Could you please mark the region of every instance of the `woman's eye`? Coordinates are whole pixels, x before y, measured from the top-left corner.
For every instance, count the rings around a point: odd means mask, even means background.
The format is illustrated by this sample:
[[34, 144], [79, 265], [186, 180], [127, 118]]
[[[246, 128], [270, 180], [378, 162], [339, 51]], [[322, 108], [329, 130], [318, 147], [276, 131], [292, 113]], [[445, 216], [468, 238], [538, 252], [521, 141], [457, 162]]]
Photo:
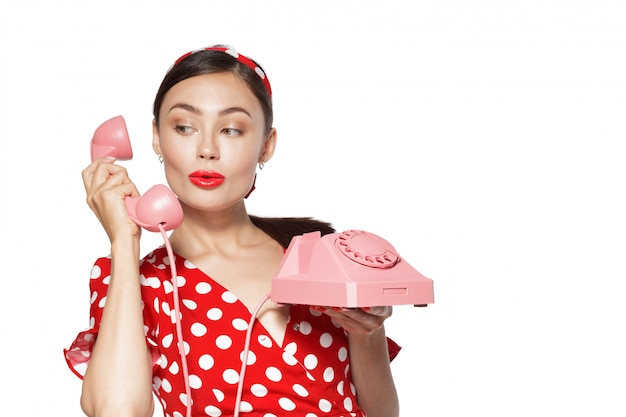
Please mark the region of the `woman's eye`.
[[237, 136], [242, 134], [242, 131], [238, 129], [232, 128], [226, 128], [222, 129], [222, 131], [225, 135], [230, 136]]
[[193, 128], [189, 126], [183, 125], [176, 125], [174, 129], [175, 129], [175, 131], [181, 134], [190, 134], [193, 132]]

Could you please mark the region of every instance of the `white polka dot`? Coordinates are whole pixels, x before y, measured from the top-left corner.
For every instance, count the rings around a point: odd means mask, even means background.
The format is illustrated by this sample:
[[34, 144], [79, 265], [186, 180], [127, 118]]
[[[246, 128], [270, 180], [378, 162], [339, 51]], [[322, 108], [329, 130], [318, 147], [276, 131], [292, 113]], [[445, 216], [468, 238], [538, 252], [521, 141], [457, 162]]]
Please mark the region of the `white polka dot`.
[[211, 320], [217, 321], [218, 320], [222, 317], [223, 313], [222, 310], [216, 307], [215, 308], [211, 308], [211, 309], [207, 311], [207, 317]]
[[350, 397], [346, 397], [344, 400], [343, 405], [344, 403], [344, 409], [345, 407], [346, 411], [351, 412], [353, 408], [353, 403], [351, 398]]
[[153, 379], [153, 383], [152, 385], [154, 390], [158, 390], [160, 387], [162, 382], [161, 378], [157, 377], [154, 377]]
[[324, 399], [320, 399], [318, 406], [321, 411], [326, 413], [330, 411], [332, 406], [332, 405], [328, 400]]
[[[255, 363], [256, 363], [257, 358], [255, 353], [252, 351], [248, 350], [247, 365], [252, 365]], [[240, 355], [240, 360], [243, 361], [244, 351], [242, 351]]]
[[98, 292], [94, 291], [92, 294], [90, 301], [90, 304], [93, 304], [96, 300], [98, 296]]
[[171, 345], [173, 341], [173, 334], [169, 334], [163, 337], [161, 342], [164, 348], [169, 348]]
[[320, 317], [323, 313], [323, 312], [311, 309], [309, 309], [309, 313], [313, 316], [316, 317]]
[[312, 413], [308, 413], [304, 416], [307, 417], [318, 417], [316, 414]]
[[190, 330], [193, 335], [197, 337], [201, 337], [207, 333], [207, 327], [200, 323], [196, 322], [191, 325]]
[[291, 342], [286, 346], [284, 347], [284, 351], [292, 355], [295, 355], [297, 350], [297, 345], [295, 342]]
[[111, 276], [109, 274], [108, 276], [104, 277], [102, 281], [104, 284], [109, 285], [111, 280]]
[[169, 316], [171, 311], [170, 308], [169, 304], [165, 301], [163, 301], [161, 305], [161, 309], [163, 312], [165, 314]]
[[232, 345], [232, 340], [229, 336], [225, 335], [220, 335], [222, 336], [217, 337], [215, 341], [217, 347], [221, 349], [225, 350], [231, 347]]
[[208, 370], [212, 368], [214, 365], [214, 360], [212, 356], [208, 354], [204, 354], [199, 358], [198, 363], [199, 367], [204, 370]]
[[204, 410], [207, 415], [211, 417], [220, 417], [222, 414], [221, 410], [214, 406], [206, 406]]
[[170, 366], [168, 370], [173, 375], [179, 374], [178, 373], [180, 369], [178, 364], [175, 360]]
[[176, 278], [176, 283], [178, 288], [183, 287], [186, 283], [186, 278], [183, 276], [177, 275]]
[[234, 57], [235, 58], [239, 58], [239, 54], [234, 49], [230, 48], [229, 48], [224, 51], [224, 52]]
[[339, 395], [343, 396], [345, 395], [344, 390], [344, 382], [342, 379], [337, 385], [337, 391], [339, 394]]
[[210, 284], [206, 282], [199, 282], [195, 287], [196, 292], [199, 294], [206, 294], [210, 292], [212, 288]]
[[170, 393], [172, 391], [172, 387], [168, 379], [165, 378], [162, 380], [161, 387], [164, 392]]
[[269, 393], [268, 389], [264, 386], [260, 384], [253, 384], [251, 387], [251, 392], [254, 396], [259, 397], [264, 397]]
[[197, 308], [197, 304], [195, 301], [187, 299], [183, 299], [182, 302], [182, 304], [190, 310], [194, 310]]
[[298, 362], [298, 360], [291, 354], [287, 352], [283, 352], [282, 357], [282, 358], [286, 365], [292, 366], [296, 365]]
[[221, 297], [223, 301], [229, 304], [232, 304], [236, 302], [237, 300], [236, 296], [232, 293], [228, 291], [225, 291], [222, 295]]
[[171, 310], [169, 313], [169, 314], [171, 318], [171, 323], [174, 324], [175, 324], [176, 322], [177, 316], [179, 321], [183, 320], [182, 319], [182, 312], [180, 311]]
[[327, 348], [331, 345], [333, 340], [332, 335], [328, 333], [325, 333], [320, 336], [320, 345], [325, 348]]
[[263, 79], [265, 79], [265, 74], [262, 70], [261, 68], [257, 67], [255, 67], [255, 71], [257, 74], [258, 75]]
[[352, 394], [355, 395], [356, 395], [356, 388], [354, 384], [352, 383], [350, 383], [350, 389]]
[[242, 400], [240, 403], [239, 411], [241, 412], [248, 413], [252, 411], [253, 409], [252, 405], [251, 404], [247, 402]]
[[329, 382], [333, 381], [334, 377], [334, 370], [332, 367], [328, 367], [324, 370], [323, 377], [324, 381]]
[[171, 282], [169, 281], [164, 281], [163, 284], [163, 288], [166, 294], [169, 294], [173, 292], [173, 287]]
[[258, 337], [258, 341], [260, 345], [264, 347], [269, 348], [272, 346], [272, 342], [271, 338], [266, 335], [259, 335]]
[[156, 277], [151, 277], [147, 278], [142, 275], [140, 275], [140, 282], [142, 286], [145, 286], [157, 289], [161, 286], [161, 281]]
[[318, 364], [318, 359], [314, 354], [310, 354], [306, 356], [304, 360], [304, 364], [307, 369], [311, 370], [316, 368]]
[[237, 318], [232, 321], [233, 328], [234, 327], [236, 330], [245, 331], [248, 329], [248, 322], [240, 318]]
[[274, 367], [268, 367], [265, 372], [266, 377], [271, 381], [275, 382], [279, 382], [282, 378], [282, 374], [280, 370], [278, 368]]
[[189, 379], [190, 387], [196, 389], [198, 389], [202, 387], [202, 380], [196, 375], [191, 374], [190, 376], [189, 374]]
[[222, 376], [224, 381], [229, 384], [235, 384], [239, 382], [239, 372], [233, 369], [227, 369], [223, 372]]
[[293, 411], [296, 407], [295, 403], [291, 400], [287, 398], [283, 397], [278, 401], [281, 408], [286, 411]]
[[158, 297], [155, 297], [153, 301], [153, 307], [156, 313], [159, 313], [160, 311], [159, 301]]
[[189, 261], [187, 260], [185, 260], [184, 263], [185, 268], [190, 269], [196, 269], [196, 266]]
[[225, 398], [225, 395], [221, 390], [217, 389], [212, 389], [212, 391], [218, 402], [222, 402]]
[[102, 273], [101, 270], [101, 269], [98, 265], [94, 265], [91, 271], [90, 278], [92, 279], [96, 279], [100, 277]]
[[308, 390], [306, 388], [299, 384], [294, 384], [292, 387], [293, 391], [301, 397], [307, 397], [309, 394]]
[[103, 308], [104, 308], [104, 305], [105, 307], [107, 297], [106, 296], [102, 298], [98, 304], [98, 307]]
[[163, 369], [164, 369], [167, 367], [168, 363], [167, 357], [163, 354], [161, 354], [159, 359], [158, 362], [159, 366]]
[[338, 359], [342, 362], [343, 362], [347, 359], [348, 355], [348, 352], [346, 347], [341, 347], [338, 352]]
[[306, 321], [302, 321], [299, 326], [299, 330], [302, 334], [307, 335], [311, 333], [312, 329], [312, 327], [310, 323]]

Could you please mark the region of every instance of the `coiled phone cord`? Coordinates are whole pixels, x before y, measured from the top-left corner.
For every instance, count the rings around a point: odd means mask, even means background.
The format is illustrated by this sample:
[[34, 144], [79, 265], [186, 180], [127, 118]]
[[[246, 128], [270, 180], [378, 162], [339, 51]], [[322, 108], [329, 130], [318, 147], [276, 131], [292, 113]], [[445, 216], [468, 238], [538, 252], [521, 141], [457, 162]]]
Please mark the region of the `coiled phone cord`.
[[[186, 401], [186, 417], [192, 417], [192, 404], [191, 391], [187, 361], [182, 331], [180, 308], [180, 303], [178, 291], [177, 273], [174, 254], [168, 237], [162, 224], [158, 224], [158, 228], [163, 238], [169, 258], [172, 278], [174, 309], [177, 338], [185, 387]], [[243, 390], [243, 384], [245, 375], [252, 332], [254, 322], [259, 311], [262, 307], [270, 298], [270, 294], [267, 294], [261, 299], [252, 313], [250, 322], [247, 329], [245, 342], [242, 359], [242, 363], [239, 377], [237, 393], [233, 417], [238, 417]]]

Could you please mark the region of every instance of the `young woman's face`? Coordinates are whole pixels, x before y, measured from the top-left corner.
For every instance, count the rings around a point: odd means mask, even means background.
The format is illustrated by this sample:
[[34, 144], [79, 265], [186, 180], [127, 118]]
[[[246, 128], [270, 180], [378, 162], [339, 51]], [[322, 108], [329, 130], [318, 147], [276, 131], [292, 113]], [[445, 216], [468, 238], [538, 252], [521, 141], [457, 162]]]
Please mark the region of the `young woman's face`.
[[160, 110], [160, 126], [154, 126], [153, 149], [164, 158], [166, 178], [170, 186], [184, 204], [203, 210], [217, 210], [226, 208], [240, 201], [249, 191], [253, 183], [257, 163], [269, 160], [273, 153], [276, 137], [274, 129], [266, 137], [263, 112], [260, 104], [244, 81], [229, 73], [216, 73], [191, 77], [173, 86], [166, 94]]

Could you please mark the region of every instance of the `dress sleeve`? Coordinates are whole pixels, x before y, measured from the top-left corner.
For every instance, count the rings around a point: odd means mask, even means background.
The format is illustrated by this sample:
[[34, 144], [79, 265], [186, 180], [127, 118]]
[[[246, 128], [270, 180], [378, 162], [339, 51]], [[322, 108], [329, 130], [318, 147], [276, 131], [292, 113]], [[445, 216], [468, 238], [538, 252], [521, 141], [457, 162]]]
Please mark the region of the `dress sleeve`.
[[387, 343], [389, 355], [390, 362], [394, 360], [395, 358], [399, 353], [402, 348], [396, 342], [391, 339], [387, 337]]
[[[111, 264], [111, 257], [98, 258], [91, 271], [89, 284], [90, 294], [90, 307], [89, 326], [84, 330], [79, 333], [69, 347], [64, 349], [65, 359], [70, 369], [81, 379], [84, 377], [100, 327], [103, 312], [108, 288], [110, 280]], [[156, 363], [160, 355], [156, 347], [157, 343], [147, 336], [147, 342], [151, 347], [153, 359], [153, 365]], [[155, 333], [150, 331], [151, 326], [149, 317], [147, 317], [144, 309], [144, 327], [146, 334]]]

